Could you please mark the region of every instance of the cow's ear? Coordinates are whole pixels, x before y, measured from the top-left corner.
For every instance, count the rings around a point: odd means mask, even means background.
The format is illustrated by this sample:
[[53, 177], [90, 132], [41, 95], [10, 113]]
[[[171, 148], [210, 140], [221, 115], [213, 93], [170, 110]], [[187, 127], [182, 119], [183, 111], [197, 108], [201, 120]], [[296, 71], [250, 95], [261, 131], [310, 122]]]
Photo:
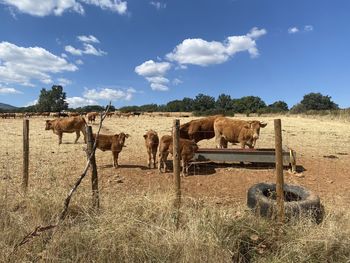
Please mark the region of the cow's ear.
[[267, 123], [263, 122], [260, 122], [260, 127], [264, 128], [265, 127], [267, 126]]
[[125, 134], [125, 137], [128, 138], [131, 136], [129, 134]]
[[143, 136], [145, 140], [147, 137], [147, 135], [145, 134]]
[[51, 120], [46, 120], [46, 123], [49, 123], [50, 121]]

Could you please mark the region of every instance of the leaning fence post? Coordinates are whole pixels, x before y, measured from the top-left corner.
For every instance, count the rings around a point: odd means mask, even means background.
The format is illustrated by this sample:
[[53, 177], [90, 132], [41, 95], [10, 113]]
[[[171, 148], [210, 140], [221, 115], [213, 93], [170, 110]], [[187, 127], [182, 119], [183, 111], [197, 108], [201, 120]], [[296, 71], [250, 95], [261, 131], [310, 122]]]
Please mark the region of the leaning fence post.
[[24, 119], [23, 122], [23, 171], [22, 186], [25, 192], [27, 191], [29, 178], [29, 121], [28, 119]]
[[275, 158], [276, 174], [276, 178], [277, 208], [277, 216], [279, 223], [283, 223], [285, 219], [284, 206], [284, 192], [283, 187], [284, 183], [283, 172], [283, 167], [282, 146], [282, 138], [281, 119], [275, 119], [274, 121], [275, 137]]
[[180, 121], [176, 118], [173, 122], [173, 130], [172, 134], [173, 138], [173, 168], [175, 187], [175, 195], [176, 193], [175, 206], [176, 208], [180, 208], [181, 196], [181, 189], [180, 168], [180, 154], [179, 139], [179, 135]]
[[[93, 154], [91, 158], [90, 166], [91, 168], [91, 175], [92, 195], [92, 205], [94, 209], [98, 209], [99, 207], [99, 201], [98, 182], [98, 178], [96, 162], [95, 158], [95, 154]], [[90, 126], [86, 126], [87, 146], [88, 159], [93, 150], [94, 141], [92, 133], [92, 127]]]

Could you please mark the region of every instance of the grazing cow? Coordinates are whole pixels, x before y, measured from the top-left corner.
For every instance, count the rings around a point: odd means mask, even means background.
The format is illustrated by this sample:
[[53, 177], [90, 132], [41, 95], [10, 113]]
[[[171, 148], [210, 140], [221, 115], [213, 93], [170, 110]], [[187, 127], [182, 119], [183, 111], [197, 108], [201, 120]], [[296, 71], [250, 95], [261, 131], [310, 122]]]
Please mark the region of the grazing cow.
[[95, 122], [96, 116], [100, 115], [96, 112], [89, 112], [88, 114], [87, 112], [88, 123], [90, 122], [92, 122], [90, 123]]
[[80, 130], [83, 134], [85, 143], [86, 143], [86, 133], [85, 129], [86, 125], [86, 122], [84, 118], [79, 116], [80, 117], [72, 117], [63, 119], [47, 120], [46, 121], [46, 125], [45, 130], [53, 130], [53, 133], [57, 134], [59, 137], [59, 144], [63, 143], [62, 142], [62, 139], [63, 133], [71, 133], [76, 132], [76, 139], [74, 143], [78, 143], [77, 142], [80, 136]]
[[77, 112], [70, 112], [68, 113], [69, 117], [71, 117], [79, 116], [81, 115]]
[[[97, 141], [96, 147], [101, 150], [103, 151], [107, 151], [108, 150], [112, 151], [113, 157], [113, 166], [118, 169], [118, 158], [119, 154], [122, 150], [123, 146], [124, 148], [125, 139], [129, 137], [129, 134], [126, 134], [122, 132], [120, 134], [110, 135], [99, 134]], [[96, 134], [93, 134], [93, 138], [96, 139]]]
[[223, 148], [220, 144], [223, 137], [227, 141], [233, 143], [240, 143], [241, 148], [244, 149], [246, 145], [250, 148], [255, 148], [256, 141], [259, 137], [260, 132], [260, 128], [266, 127], [267, 123], [260, 122], [255, 120], [251, 121], [240, 120], [236, 119], [231, 119], [224, 117], [218, 117], [214, 122], [214, 126], [215, 138], [218, 148]]
[[[191, 140], [180, 138], [179, 143], [180, 158], [182, 163], [182, 176], [184, 176], [188, 174], [188, 162], [193, 158], [195, 153], [198, 149], [198, 147], [196, 143], [192, 140]], [[161, 173], [162, 166], [164, 166], [164, 172], [168, 171], [167, 170], [167, 166], [166, 164], [167, 158], [169, 153], [173, 154], [173, 143], [172, 136], [167, 135], [163, 135], [160, 141], [159, 148], [159, 161], [158, 168]]]
[[159, 138], [157, 132], [154, 131], [154, 130], [150, 130], [145, 134], [143, 136], [145, 140], [145, 144], [147, 149], [148, 157], [148, 167], [151, 168], [151, 164], [152, 158], [153, 156], [153, 164], [155, 169], [156, 167], [156, 158], [157, 150], [159, 143]]

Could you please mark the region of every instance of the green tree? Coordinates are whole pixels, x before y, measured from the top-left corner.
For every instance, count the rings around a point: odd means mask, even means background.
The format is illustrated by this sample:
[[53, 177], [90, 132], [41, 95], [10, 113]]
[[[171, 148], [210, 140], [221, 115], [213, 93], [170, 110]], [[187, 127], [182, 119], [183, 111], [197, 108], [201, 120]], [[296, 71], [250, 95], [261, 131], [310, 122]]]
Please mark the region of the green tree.
[[246, 96], [239, 99], [234, 99], [232, 100], [233, 108], [234, 112], [243, 113], [255, 113], [262, 109], [266, 107], [266, 103], [259, 97], [253, 96]]
[[215, 108], [220, 111], [227, 111], [232, 110], [233, 106], [231, 97], [230, 95], [222, 94], [218, 96], [218, 98], [215, 103]]
[[59, 85], [53, 85], [51, 89], [52, 90], [46, 90], [45, 88], [41, 89], [37, 105], [36, 106], [37, 110], [41, 112], [60, 112], [60, 111], [68, 109], [68, 104], [65, 99], [66, 99], [66, 94], [67, 93], [63, 92], [63, 87]]
[[188, 112], [192, 112], [194, 109], [194, 100], [191, 98], [185, 97], [185, 99], [184, 97], [182, 101], [183, 107], [184, 108], [180, 111]]
[[325, 96], [320, 93], [310, 93], [305, 95], [304, 95], [303, 99], [300, 103], [304, 106], [306, 110], [332, 110], [339, 109], [338, 105], [332, 101], [330, 96]]
[[174, 100], [169, 102], [166, 104], [166, 108], [167, 110], [165, 111], [174, 112], [179, 112], [183, 110], [181, 109], [185, 108], [183, 106], [183, 102], [180, 100]]
[[215, 108], [215, 98], [207, 95], [202, 94], [198, 94], [195, 98], [193, 102], [194, 110], [196, 111], [203, 112]]
[[268, 106], [268, 110], [271, 112], [281, 112], [288, 111], [288, 106], [286, 102], [282, 101], [277, 101], [273, 103]]

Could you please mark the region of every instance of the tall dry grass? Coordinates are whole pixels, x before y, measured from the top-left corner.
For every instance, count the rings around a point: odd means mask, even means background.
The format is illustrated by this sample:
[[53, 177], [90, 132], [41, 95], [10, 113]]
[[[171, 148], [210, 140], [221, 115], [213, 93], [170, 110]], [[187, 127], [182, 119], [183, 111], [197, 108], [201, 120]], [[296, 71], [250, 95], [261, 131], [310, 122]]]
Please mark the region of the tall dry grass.
[[169, 189], [165, 191], [151, 191], [147, 194], [130, 196], [126, 194], [119, 196], [113, 194], [102, 196], [100, 213], [91, 212], [90, 205], [91, 197], [89, 191], [79, 190], [72, 202], [68, 217], [60, 227], [50, 237], [50, 232], [44, 233], [19, 248], [15, 253], [11, 254], [15, 245], [37, 226], [51, 224], [62, 207], [62, 195], [64, 189], [57, 188], [57, 194], [48, 194], [32, 191], [25, 197], [18, 191], [2, 185], [0, 190], [0, 229], [1, 233], [0, 246], [0, 262], [7, 262], [350, 262], [350, 213], [345, 204], [326, 204], [326, 213], [324, 221], [319, 226], [307, 220], [289, 223], [282, 227], [276, 226], [273, 222], [254, 216], [243, 206], [223, 206], [197, 199], [187, 198], [183, 200], [179, 218], [180, 222], [179, 229], [176, 229], [176, 212], [173, 207], [174, 197]]

